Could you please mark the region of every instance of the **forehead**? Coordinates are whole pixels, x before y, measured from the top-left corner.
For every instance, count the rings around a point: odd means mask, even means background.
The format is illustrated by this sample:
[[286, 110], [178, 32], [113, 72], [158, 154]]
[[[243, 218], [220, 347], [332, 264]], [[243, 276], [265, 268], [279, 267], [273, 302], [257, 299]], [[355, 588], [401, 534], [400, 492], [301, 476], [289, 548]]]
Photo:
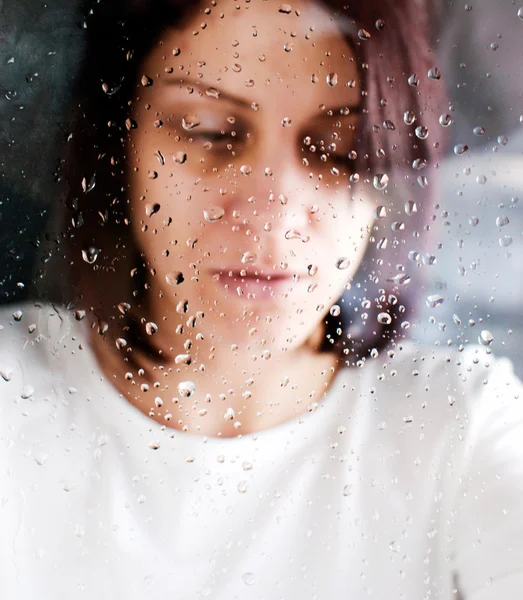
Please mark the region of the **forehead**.
[[208, 15], [202, 8], [196, 12], [180, 27], [167, 29], [146, 58], [143, 66], [154, 77], [189, 77], [256, 101], [278, 97], [281, 102], [284, 90], [289, 97], [300, 93], [300, 103], [312, 102], [330, 105], [357, 104], [360, 93], [357, 64], [354, 58], [354, 52], [341, 29], [350, 30], [349, 18], [336, 17], [319, 2], [304, 0], [298, 3], [293, 2], [291, 12], [279, 0], [236, 2], [231, 0], [211, 9]]

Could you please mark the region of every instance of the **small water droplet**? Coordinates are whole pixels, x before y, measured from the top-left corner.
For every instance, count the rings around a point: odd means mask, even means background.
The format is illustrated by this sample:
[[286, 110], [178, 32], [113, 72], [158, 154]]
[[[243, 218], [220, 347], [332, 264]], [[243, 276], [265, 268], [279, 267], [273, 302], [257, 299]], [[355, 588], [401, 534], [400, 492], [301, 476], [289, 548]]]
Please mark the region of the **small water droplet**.
[[351, 264], [350, 260], [346, 257], [341, 257], [337, 259], [335, 264], [336, 268], [340, 270], [344, 270], [348, 268]]
[[312, 264], [311, 264], [309, 265], [308, 266], [308, 272], [309, 276], [315, 276], [318, 270], [318, 268], [316, 265]]
[[360, 29], [359, 29], [357, 34], [359, 39], [363, 40], [365, 41], [370, 39], [371, 38], [371, 34], [366, 30], [362, 28]]
[[217, 206], [213, 206], [204, 210], [204, 217], [207, 222], [213, 223], [218, 221], [222, 219], [226, 211], [221, 207]]

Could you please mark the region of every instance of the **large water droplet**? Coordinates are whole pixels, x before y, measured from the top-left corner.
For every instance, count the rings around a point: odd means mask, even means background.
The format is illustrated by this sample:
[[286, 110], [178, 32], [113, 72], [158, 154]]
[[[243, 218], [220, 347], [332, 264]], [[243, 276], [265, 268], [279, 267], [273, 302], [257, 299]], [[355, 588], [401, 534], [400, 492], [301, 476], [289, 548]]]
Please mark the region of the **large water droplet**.
[[453, 124], [453, 120], [450, 114], [442, 114], [439, 118], [439, 122], [442, 127], [448, 127]]
[[415, 122], [416, 118], [415, 114], [412, 110], [408, 110], [403, 114], [404, 123], [408, 125], [411, 125]]
[[200, 125], [200, 120], [198, 116], [193, 114], [186, 114], [182, 119], [182, 126], [185, 130], [189, 131], [195, 128]]
[[190, 381], [186, 381], [184, 382], [180, 382], [178, 385], [178, 390], [179, 394], [185, 397], [190, 397], [194, 392], [196, 387], [194, 382]]
[[462, 155], [467, 152], [469, 148], [467, 144], [458, 144], [454, 146], [454, 153], [457, 155]]
[[392, 320], [392, 318], [390, 314], [385, 312], [378, 313], [377, 320], [380, 324], [387, 325], [391, 324]]
[[488, 346], [493, 342], [494, 338], [491, 332], [487, 330], [483, 330], [478, 337], [478, 339], [479, 343], [485, 346]]
[[441, 79], [441, 74], [440, 70], [436, 67], [432, 67], [428, 72], [428, 76], [430, 79], [437, 80]]
[[257, 259], [257, 255], [253, 252], [248, 251], [243, 254], [241, 258], [241, 262], [244, 264], [251, 264], [255, 263]]
[[145, 326], [146, 332], [148, 335], [152, 335], [156, 334], [158, 330], [158, 326], [153, 322], [147, 322]]
[[240, 168], [240, 173], [246, 176], [250, 175], [252, 172], [252, 167], [248, 165], [242, 165]]
[[211, 223], [217, 222], [223, 218], [225, 211], [222, 207], [217, 206], [213, 206], [204, 210], [204, 216], [205, 220]]
[[178, 151], [174, 153], [173, 158], [174, 162], [179, 165], [183, 165], [185, 163], [187, 159], [187, 154], [182, 151]]
[[328, 74], [326, 80], [328, 85], [332, 87], [335, 87], [338, 83], [338, 74], [333, 72]]
[[290, 4], [281, 4], [278, 9], [279, 12], [285, 14], [290, 14], [292, 10], [292, 8]]
[[427, 297], [426, 302], [427, 306], [430, 308], [435, 308], [440, 305], [444, 302], [444, 298], [438, 295], [431, 295]]
[[95, 263], [99, 255], [100, 250], [94, 247], [89, 247], [86, 249], [82, 250], [82, 256], [83, 260], [89, 264], [91, 264]]
[[165, 278], [167, 283], [172, 286], [177, 286], [184, 282], [184, 278], [183, 273], [179, 271], [174, 271], [172, 272], [167, 274]]
[[389, 182], [389, 178], [387, 174], [376, 174], [373, 179], [373, 183], [374, 187], [378, 190], [383, 190], [387, 187]]
[[429, 135], [429, 131], [427, 127], [422, 126], [418, 126], [415, 130], [416, 137], [423, 140], [427, 139]]
[[304, 236], [298, 231], [294, 229], [290, 230], [288, 230], [285, 234], [285, 239], [290, 240], [294, 239], [298, 239], [305, 243], [309, 241], [311, 237], [307, 236]]

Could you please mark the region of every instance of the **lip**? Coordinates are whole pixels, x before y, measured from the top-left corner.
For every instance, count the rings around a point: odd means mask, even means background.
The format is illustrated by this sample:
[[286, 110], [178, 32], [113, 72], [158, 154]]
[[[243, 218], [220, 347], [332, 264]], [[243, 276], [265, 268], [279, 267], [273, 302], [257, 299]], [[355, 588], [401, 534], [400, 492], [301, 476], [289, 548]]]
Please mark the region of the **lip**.
[[209, 270], [213, 280], [224, 289], [232, 296], [240, 299], [253, 300], [261, 300], [278, 299], [284, 294], [293, 290], [303, 279], [303, 274], [269, 273], [261, 269], [253, 268], [243, 268], [233, 267], [222, 269], [213, 269]]

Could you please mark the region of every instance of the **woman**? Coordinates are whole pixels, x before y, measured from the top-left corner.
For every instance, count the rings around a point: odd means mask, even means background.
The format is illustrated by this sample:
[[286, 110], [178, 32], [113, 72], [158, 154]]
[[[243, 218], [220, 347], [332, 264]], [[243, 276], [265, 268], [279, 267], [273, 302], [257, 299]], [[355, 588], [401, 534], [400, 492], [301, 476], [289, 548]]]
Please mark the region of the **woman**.
[[[192, 3], [138, 1], [93, 3], [85, 22], [89, 46], [77, 83], [77, 112], [64, 171], [68, 198], [49, 264], [61, 277], [55, 305], [43, 303], [3, 312], [2, 377], [2, 590], [6, 597], [195, 598], [461, 598], [467, 599], [516, 598], [523, 587], [523, 465], [521, 387], [506, 361], [494, 361], [487, 349], [421, 349], [402, 339], [410, 321], [404, 291], [415, 285], [418, 268], [431, 214], [422, 167], [438, 160], [442, 88], [427, 45], [427, 13], [418, 2], [369, 2], [357, 7], [313, 0]], [[420, 190], [416, 197], [390, 192], [405, 178]]]

